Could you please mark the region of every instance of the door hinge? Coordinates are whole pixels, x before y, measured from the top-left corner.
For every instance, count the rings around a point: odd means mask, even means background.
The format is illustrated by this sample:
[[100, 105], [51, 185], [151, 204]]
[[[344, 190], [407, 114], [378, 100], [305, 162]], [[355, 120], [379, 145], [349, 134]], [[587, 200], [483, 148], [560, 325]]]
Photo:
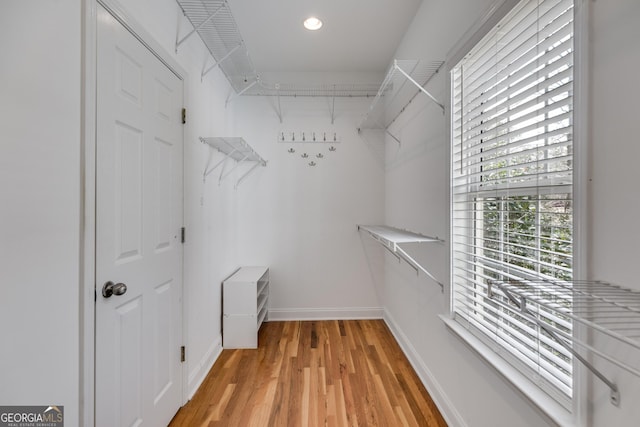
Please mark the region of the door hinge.
[[185, 346], [181, 346], [181, 355], [180, 360], [181, 362], [185, 362], [186, 360], [186, 351]]
[[186, 124], [186, 108], [182, 108], [181, 116], [182, 124]]
[[182, 227], [181, 230], [181, 243], [185, 243], [185, 233], [186, 235], [185, 227]]

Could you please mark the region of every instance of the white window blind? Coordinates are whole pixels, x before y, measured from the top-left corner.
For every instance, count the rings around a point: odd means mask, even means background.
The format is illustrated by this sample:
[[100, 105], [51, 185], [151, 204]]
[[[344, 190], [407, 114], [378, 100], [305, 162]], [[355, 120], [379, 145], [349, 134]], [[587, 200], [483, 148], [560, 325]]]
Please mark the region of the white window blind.
[[[523, 0], [452, 69], [452, 272], [452, 305], [455, 319], [494, 348], [506, 359], [568, 408], [572, 395], [572, 355], [509, 304], [499, 304], [487, 294], [489, 281], [551, 278], [572, 280], [572, 251], [573, 210], [572, 199], [573, 28], [573, 0]], [[561, 325], [568, 334], [572, 333], [572, 321], [530, 304], [529, 309], [545, 322]]]

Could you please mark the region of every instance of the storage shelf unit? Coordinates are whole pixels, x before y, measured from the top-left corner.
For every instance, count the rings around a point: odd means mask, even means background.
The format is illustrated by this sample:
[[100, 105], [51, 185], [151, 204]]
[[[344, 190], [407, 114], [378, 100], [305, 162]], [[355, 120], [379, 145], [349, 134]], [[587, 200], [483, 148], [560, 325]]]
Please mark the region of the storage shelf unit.
[[235, 348], [258, 348], [258, 332], [262, 324], [266, 320], [268, 313], [269, 285], [269, 269], [265, 267], [243, 267], [223, 282], [223, 347], [228, 349]]
[[358, 225], [358, 230], [367, 232], [369, 236], [381, 244], [386, 249], [399, 259], [403, 259], [405, 261], [417, 271], [421, 271], [434, 281], [444, 290], [444, 285], [439, 281], [423, 266], [406, 252], [400, 245], [406, 243], [444, 243], [444, 240], [437, 237], [431, 237], [409, 231], [387, 226], [379, 225]]
[[[515, 281], [490, 281], [489, 286], [489, 296], [508, 310], [516, 307], [518, 312], [530, 321], [535, 323], [549, 336], [561, 345], [610, 388], [610, 401], [617, 406], [620, 398], [618, 388], [614, 382], [595, 366], [595, 359], [605, 360], [634, 375], [640, 377], [640, 291], [630, 290], [599, 281], [513, 280]], [[564, 319], [573, 326], [573, 331], [568, 332], [561, 322], [549, 322], [544, 319], [550, 317]]]
[[367, 113], [359, 128], [359, 131], [364, 129], [383, 130], [398, 142], [401, 140], [388, 129], [391, 125], [419, 93], [423, 93], [438, 105], [444, 113], [444, 105], [427, 91], [424, 87], [429, 81], [441, 68], [443, 61], [405, 60], [394, 60]]
[[230, 170], [225, 172], [225, 167], [223, 166], [219, 179], [219, 183], [244, 162], [248, 162], [255, 163], [244, 174], [240, 176], [236, 182], [235, 188], [252, 172], [259, 166], [266, 166], [267, 162], [248, 144], [241, 137], [209, 137], [205, 138], [201, 137], [200, 140], [204, 143], [224, 154], [226, 156], [211, 168], [211, 157], [208, 161], [203, 176], [204, 180], [211, 173], [220, 166], [226, 164], [226, 160], [230, 158], [237, 162], [235, 166]]

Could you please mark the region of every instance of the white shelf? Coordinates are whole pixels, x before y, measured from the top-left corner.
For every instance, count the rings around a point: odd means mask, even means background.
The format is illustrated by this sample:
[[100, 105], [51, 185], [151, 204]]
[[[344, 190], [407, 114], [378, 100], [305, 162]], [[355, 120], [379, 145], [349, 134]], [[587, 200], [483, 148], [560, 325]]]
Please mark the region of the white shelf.
[[384, 130], [399, 143], [399, 138], [388, 130], [391, 125], [419, 93], [425, 94], [444, 111], [444, 105], [426, 90], [425, 86], [429, 81], [439, 70], [444, 62], [440, 61], [408, 60], [394, 60], [377, 94], [372, 103], [366, 116], [358, 129]]
[[[488, 295], [507, 310], [514, 310], [536, 324], [552, 338], [570, 352], [611, 389], [611, 403], [617, 406], [620, 398], [617, 386], [595, 366], [595, 359], [605, 360], [640, 378], [640, 291], [627, 289], [599, 281], [514, 280], [514, 281], [490, 281]], [[574, 329], [583, 329], [583, 333], [568, 332], [560, 323], [545, 321], [550, 317], [564, 319], [573, 324]]]
[[384, 248], [391, 252], [395, 256], [404, 260], [417, 271], [421, 271], [434, 281], [444, 290], [444, 285], [439, 281], [423, 266], [406, 252], [400, 245], [408, 243], [444, 243], [444, 240], [437, 237], [427, 236], [413, 232], [388, 226], [378, 225], [358, 225], [358, 230], [367, 232], [370, 237], [382, 244]]
[[253, 96], [270, 96], [275, 97], [279, 96], [288, 97], [327, 97], [331, 98], [374, 97], [377, 95], [380, 85], [376, 83], [352, 83], [330, 84], [314, 84], [268, 83], [261, 80], [249, 89], [242, 95]]
[[[226, 156], [212, 167], [210, 157], [208, 161], [203, 176], [204, 179], [222, 164], [222, 169], [219, 179], [219, 183], [241, 165], [246, 162], [255, 163], [244, 174], [240, 176], [236, 182], [235, 187], [237, 188], [244, 179], [259, 166], [266, 166], [267, 162], [248, 144], [241, 137], [201, 137], [200, 140], [204, 143], [224, 154]], [[230, 158], [237, 162], [235, 166], [230, 170], [225, 172], [226, 161]]]
[[227, 0], [177, 0], [184, 14], [194, 28], [182, 35], [179, 28], [176, 40], [176, 52], [181, 44], [194, 34], [198, 34], [214, 59], [213, 63], [205, 63], [202, 72], [202, 77], [216, 67], [220, 68], [227, 78], [230, 84], [236, 93], [240, 93], [255, 85], [258, 80], [258, 75], [248, 54], [244, 42], [228, 4]]
[[258, 348], [258, 332], [268, 313], [269, 285], [269, 271], [267, 267], [243, 267], [223, 282], [223, 347], [228, 348]]

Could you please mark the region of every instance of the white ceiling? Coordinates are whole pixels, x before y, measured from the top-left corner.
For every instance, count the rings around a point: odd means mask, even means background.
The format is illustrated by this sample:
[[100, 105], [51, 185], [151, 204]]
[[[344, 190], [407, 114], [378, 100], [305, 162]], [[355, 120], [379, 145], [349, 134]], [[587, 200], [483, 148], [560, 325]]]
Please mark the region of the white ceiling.
[[[422, 0], [227, 0], [257, 72], [385, 72], [397, 48]], [[311, 15], [318, 16], [325, 24], [320, 30], [313, 32], [304, 29], [302, 21]]]

